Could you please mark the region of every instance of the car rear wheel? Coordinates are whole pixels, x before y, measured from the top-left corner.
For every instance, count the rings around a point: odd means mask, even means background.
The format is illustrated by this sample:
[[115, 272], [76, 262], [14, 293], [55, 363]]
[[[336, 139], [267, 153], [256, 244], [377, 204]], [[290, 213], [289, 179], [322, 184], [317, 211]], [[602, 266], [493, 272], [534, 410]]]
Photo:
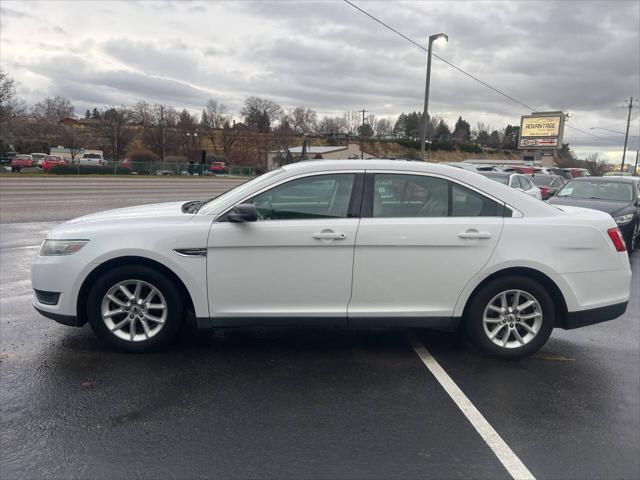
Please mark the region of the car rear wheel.
[[184, 313], [184, 307], [180, 294], [171, 281], [155, 270], [145, 266], [122, 266], [112, 270], [99, 277], [89, 292], [87, 303], [87, 317], [92, 328], [98, 337], [116, 348], [131, 352], [146, 352], [160, 349], [174, 339], [179, 329]]
[[555, 323], [555, 310], [552, 298], [544, 287], [536, 281], [523, 276], [509, 276], [495, 279], [486, 285], [476, 294], [468, 308], [466, 323], [467, 333], [472, 343], [488, 356], [505, 359], [519, 359], [535, 353], [547, 342]]

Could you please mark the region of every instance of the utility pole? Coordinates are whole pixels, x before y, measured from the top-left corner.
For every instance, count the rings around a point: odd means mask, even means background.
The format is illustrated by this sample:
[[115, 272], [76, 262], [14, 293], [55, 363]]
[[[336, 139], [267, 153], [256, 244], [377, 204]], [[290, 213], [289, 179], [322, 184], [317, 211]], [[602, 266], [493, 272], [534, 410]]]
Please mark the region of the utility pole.
[[160, 117], [161, 139], [161, 143], [162, 141], [161, 150], [161, 156], [162, 168], [164, 171], [165, 167], [165, 139], [164, 116], [164, 108], [161, 104], [160, 109]]
[[624, 172], [624, 168], [628, 139], [629, 129], [630, 125], [631, 111], [633, 107], [633, 97], [630, 97], [628, 108], [628, 116], [625, 137], [622, 160], [620, 172]]
[[362, 114], [362, 121], [360, 135], [360, 145], [361, 155], [361, 159], [363, 159], [363, 155], [364, 153], [362, 147], [363, 141], [362, 143], [362, 138], [364, 129], [363, 129], [365, 121], [365, 113], [367, 113], [367, 112], [363, 107]]
[[638, 159], [640, 151], [640, 150], [637, 150], [636, 152], [636, 156], [634, 169], [633, 176], [638, 176], [637, 170], [638, 168]]

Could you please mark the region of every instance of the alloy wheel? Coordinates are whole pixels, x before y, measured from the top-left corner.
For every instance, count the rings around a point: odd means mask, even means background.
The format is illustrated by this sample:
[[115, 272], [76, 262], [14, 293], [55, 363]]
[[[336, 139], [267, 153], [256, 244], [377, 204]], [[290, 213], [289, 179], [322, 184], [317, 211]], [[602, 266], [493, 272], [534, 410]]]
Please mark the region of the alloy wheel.
[[165, 324], [167, 317], [167, 303], [163, 295], [158, 288], [147, 282], [135, 279], [129, 279], [117, 283], [108, 289], [101, 302], [101, 316], [104, 323], [112, 334], [121, 339], [132, 342], [138, 342], [147, 340], [158, 334]]
[[508, 349], [520, 347], [532, 341], [538, 333], [542, 325], [543, 317], [541, 305], [535, 297], [526, 291], [514, 289], [501, 292], [488, 302], [483, 314], [483, 329], [488, 338], [497, 346]]

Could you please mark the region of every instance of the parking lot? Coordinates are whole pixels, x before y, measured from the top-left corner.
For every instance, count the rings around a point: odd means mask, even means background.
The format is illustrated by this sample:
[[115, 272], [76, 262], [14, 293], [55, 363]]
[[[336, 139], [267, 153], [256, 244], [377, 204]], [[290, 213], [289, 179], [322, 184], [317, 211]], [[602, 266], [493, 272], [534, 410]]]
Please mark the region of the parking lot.
[[185, 331], [177, 345], [162, 353], [147, 355], [118, 354], [97, 341], [88, 326], [74, 330], [40, 316], [31, 306], [30, 262], [47, 230], [62, 221], [90, 212], [136, 204], [213, 197], [240, 182], [232, 179], [132, 178], [0, 179], [0, 239], [1, 417], [1, 478], [510, 478], [512, 474], [451, 398], [451, 387], [428, 369], [414, 347], [424, 347], [535, 478], [640, 478], [640, 252], [631, 258], [633, 272], [632, 299], [625, 315], [617, 320], [573, 331], [555, 330], [548, 344], [536, 356], [517, 362], [492, 361], [479, 355], [456, 334], [400, 329], [288, 328], [238, 328], [197, 335]]

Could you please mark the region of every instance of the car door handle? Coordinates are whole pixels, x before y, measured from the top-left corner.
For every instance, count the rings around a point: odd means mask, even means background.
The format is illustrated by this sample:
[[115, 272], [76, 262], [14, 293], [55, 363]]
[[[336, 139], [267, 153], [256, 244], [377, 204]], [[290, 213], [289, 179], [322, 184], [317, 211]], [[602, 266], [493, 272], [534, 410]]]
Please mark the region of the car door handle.
[[314, 239], [323, 240], [341, 240], [346, 238], [346, 234], [341, 232], [326, 231], [324, 229], [323, 231], [314, 233], [313, 236]]
[[458, 237], [465, 239], [488, 239], [492, 236], [490, 232], [486, 232], [478, 231], [474, 229], [471, 229], [464, 232], [459, 233]]

